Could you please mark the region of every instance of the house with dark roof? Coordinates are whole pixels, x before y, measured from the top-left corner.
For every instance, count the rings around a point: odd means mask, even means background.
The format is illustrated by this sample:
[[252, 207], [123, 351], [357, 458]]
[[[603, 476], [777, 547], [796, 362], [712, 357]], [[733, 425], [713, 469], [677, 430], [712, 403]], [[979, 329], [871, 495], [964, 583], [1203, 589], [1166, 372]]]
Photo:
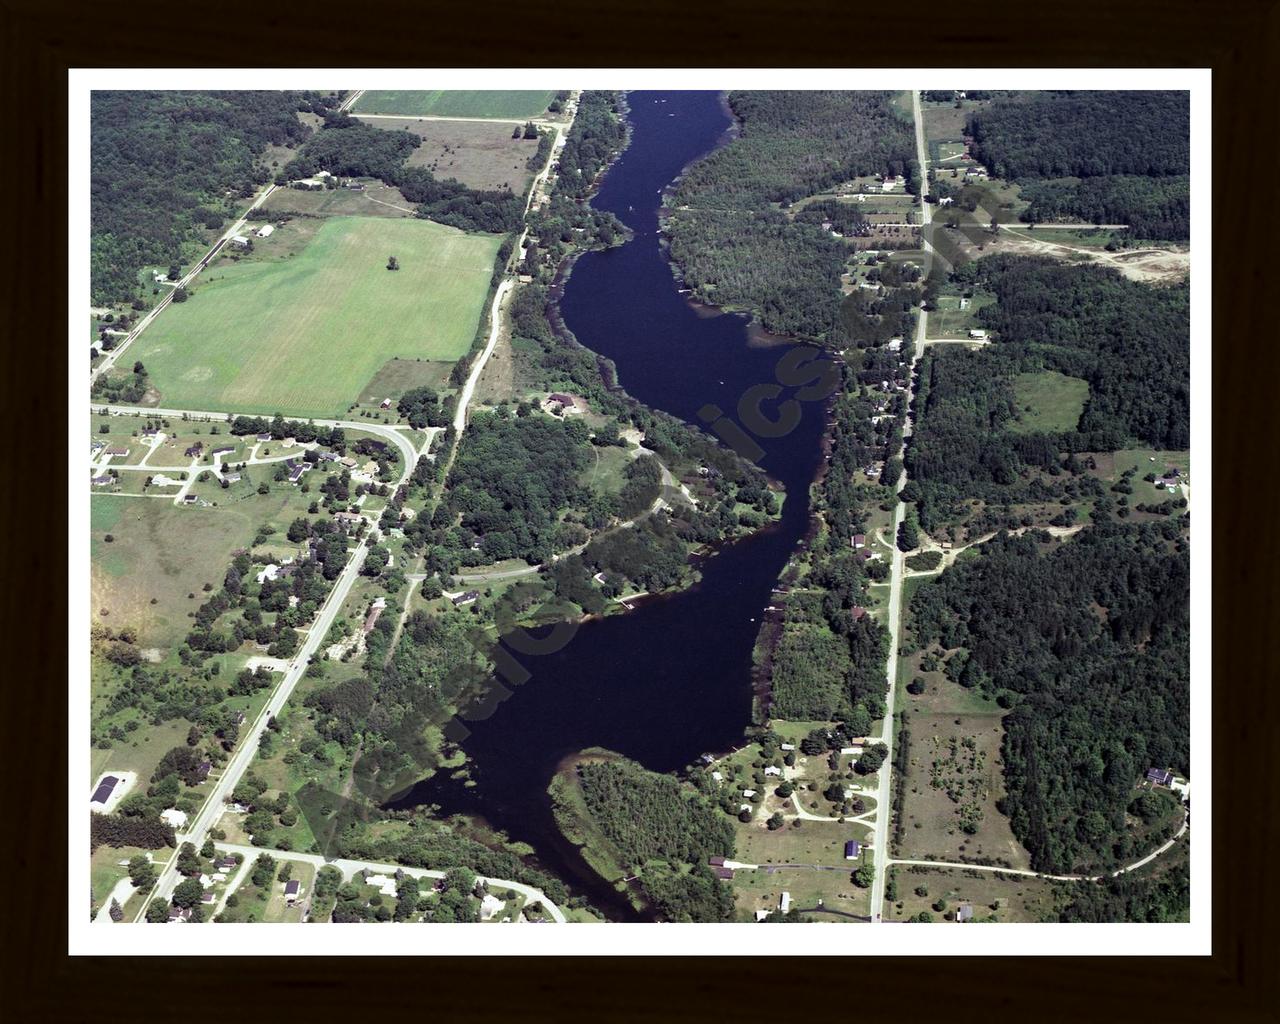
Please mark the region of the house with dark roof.
[[850, 840], [845, 843], [844, 854], [846, 860], [855, 860], [859, 858], [861, 851], [861, 846], [860, 842], [854, 840]]
[[186, 457], [199, 457], [203, 451], [203, 443], [198, 441], [186, 449], [184, 453]]
[[1146, 774], [1146, 779], [1155, 785], [1164, 786], [1169, 786], [1174, 779], [1174, 775], [1171, 769], [1164, 769], [1150, 768]]
[[724, 866], [726, 857], [721, 856], [713, 856], [709, 858], [709, 865], [714, 866]]
[[284, 897], [287, 903], [293, 903], [302, 895], [302, 889], [299, 880], [291, 880], [286, 883], [284, 890]]
[[108, 775], [103, 777], [91, 796], [91, 804], [105, 805], [110, 798], [116, 786], [120, 780], [114, 776]]
[[854, 621], [858, 621], [864, 618], [867, 613], [865, 608], [861, 606], [854, 606], [851, 610], [851, 616]]
[[295, 485], [307, 471], [308, 467], [306, 464], [298, 464], [293, 467], [289, 474], [288, 480]]
[[258, 442], [268, 442], [272, 440], [272, 434], [268, 432], [258, 433], [257, 438], [256, 438]]
[[126, 457], [130, 454], [130, 449], [126, 447], [114, 446], [108, 446], [102, 454], [115, 457]]
[[865, 534], [855, 534], [852, 538], [852, 545], [855, 550], [860, 550], [866, 546], [866, 538]]
[[472, 603], [479, 598], [480, 594], [477, 590], [471, 590], [455, 595], [452, 599], [452, 603], [456, 606], [461, 606]]
[[205, 761], [200, 763], [197, 769], [197, 773], [201, 782], [208, 778], [212, 768], [211, 762]]
[[732, 880], [734, 876], [734, 871], [728, 867], [720, 866], [712, 867], [712, 872], [718, 879], [725, 880]]
[[965, 903], [959, 906], [956, 912], [955, 920], [959, 923], [969, 922], [973, 916], [973, 905]]
[[235, 445], [224, 445], [210, 451], [210, 455], [215, 457], [221, 455], [229, 454], [235, 451]]

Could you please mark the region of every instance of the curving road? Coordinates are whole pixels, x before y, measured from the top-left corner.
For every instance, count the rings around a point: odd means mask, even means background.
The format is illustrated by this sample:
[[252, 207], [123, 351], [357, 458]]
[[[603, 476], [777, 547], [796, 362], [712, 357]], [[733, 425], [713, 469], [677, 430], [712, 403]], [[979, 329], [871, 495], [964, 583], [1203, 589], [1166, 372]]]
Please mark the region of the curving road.
[[[446, 875], [445, 871], [388, 863], [343, 859], [328, 860], [320, 855], [235, 844], [215, 843], [215, 849], [225, 853], [239, 853], [244, 856], [246, 866], [259, 855], [265, 853], [277, 860], [289, 860], [311, 864], [318, 869], [327, 865], [337, 867], [342, 873], [344, 882], [363, 869], [393, 876], [398, 870], [416, 878], [442, 879]], [[541, 889], [519, 882], [477, 875], [478, 881], [513, 891], [525, 896], [528, 904], [540, 903], [556, 923], [568, 923], [565, 914]]]

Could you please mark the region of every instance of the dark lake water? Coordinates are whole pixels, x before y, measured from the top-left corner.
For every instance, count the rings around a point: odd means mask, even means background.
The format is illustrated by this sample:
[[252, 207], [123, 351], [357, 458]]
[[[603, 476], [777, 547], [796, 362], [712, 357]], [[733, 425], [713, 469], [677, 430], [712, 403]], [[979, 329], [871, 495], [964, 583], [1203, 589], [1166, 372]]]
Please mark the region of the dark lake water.
[[[473, 814], [536, 848], [538, 861], [614, 919], [634, 918], [624, 901], [590, 871], [556, 829], [544, 788], [565, 756], [592, 745], [613, 749], [656, 771], [678, 771], [705, 753], [735, 747], [751, 719], [751, 651], [775, 580], [809, 523], [808, 488], [821, 458], [822, 405], [806, 401], [800, 425], [782, 438], [758, 440], [766, 454], [757, 461], [788, 493], [781, 522], [704, 560], [700, 585], [670, 598], [651, 600], [629, 614], [583, 624], [567, 647], [551, 655], [517, 657], [532, 675], [486, 720], [466, 723], [472, 733], [462, 745], [471, 759], [472, 788], [440, 776], [421, 783], [395, 806], [439, 804], [443, 814]], [[694, 423], [707, 402], [731, 413], [751, 385], [773, 382], [782, 347], [752, 344], [745, 318], [697, 310], [682, 297], [659, 243], [658, 216], [662, 190], [692, 161], [712, 150], [731, 122], [715, 92], [629, 93], [631, 145], [608, 172], [592, 204], [613, 212], [635, 232], [628, 244], [606, 251], [585, 253], [577, 262], [560, 303], [565, 323], [585, 346], [615, 361], [620, 384], [638, 400]]]

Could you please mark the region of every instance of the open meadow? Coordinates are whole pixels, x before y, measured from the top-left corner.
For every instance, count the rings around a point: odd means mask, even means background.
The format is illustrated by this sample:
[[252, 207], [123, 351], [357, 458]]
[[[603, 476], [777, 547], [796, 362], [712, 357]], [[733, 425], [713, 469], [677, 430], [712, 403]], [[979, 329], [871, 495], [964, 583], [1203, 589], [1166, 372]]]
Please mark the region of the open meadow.
[[555, 95], [555, 91], [469, 90], [443, 91], [406, 91], [368, 90], [358, 99], [353, 109], [353, 113], [419, 116], [498, 118], [526, 118], [542, 115]]
[[[500, 237], [471, 234], [422, 220], [345, 217], [325, 220], [300, 254], [285, 259], [221, 262], [189, 300], [166, 311], [135, 344], [136, 358], [144, 362], [167, 407], [304, 416], [342, 415], [376, 373], [392, 358], [453, 361], [468, 351], [479, 323]], [[388, 257], [396, 256], [400, 270], [387, 270]]]
[[1089, 396], [1088, 381], [1050, 370], [1041, 372], [1020, 374], [1014, 379], [1013, 387], [1021, 419], [1009, 428], [1016, 433], [1073, 431], [1078, 424]]
[[413, 118], [398, 119], [379, 117], [364, 122], [375, 127], [390, 130], [406, 130], [418, 135], [423, 143], [408, 156], [407, 167], [427, 167], [437, 179], [453, 178], [472, 188], [486, 190], [510, 190], [518, 194], [524, 193], [534, 172], [525, 165], [538, 149], [538, 139], [512, 138], [512, 128], [509, 124], [459, 121], [425, 120]]

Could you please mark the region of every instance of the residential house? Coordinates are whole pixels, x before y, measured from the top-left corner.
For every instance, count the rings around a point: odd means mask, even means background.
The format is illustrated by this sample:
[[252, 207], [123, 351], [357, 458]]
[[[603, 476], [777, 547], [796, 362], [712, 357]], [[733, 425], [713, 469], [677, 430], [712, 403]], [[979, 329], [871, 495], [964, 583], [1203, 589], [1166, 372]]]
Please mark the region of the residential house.
[[846, 860], [855, 860], [859, 858], [861, 853], [861, 846], [860, 842], [854, 840], [850, 840], [845, 843], [844, 852], [844, 856]]
[[108, 474], [102, 474], [100, 475], [96, 475], [91, 478], [91, 484], [94, 486], [105, 486], [113, 483], [115, 478]]
[[270, 224], [264, 224], [257, 232], [258, 237], [265, 238], [270, 236], [275, 230], [274, 225]]
[[256, 440], [260, 443], [268, 442], [272, 440], [272, 434], [268, 432], [258, 433]]
[[292, 904], [298, 900], [302, 893], [302, 889], [300, 881], [296, 880], [291, 880], [285, 883], [284, 896], [286, 903]]
[[362, 516], [357, 513], [345, 511], [335, 512], [333, 518], [344, 530], [350, 532], [356, 529], [364, 520]]
[[780, 912], [784, 914], [788, 913], [791, 902], [791, 897], [789, 891], [783, 891], [780, 896], [779, 905]]
[[775, 765], [767, 765], [764, 769], [764, 776], [782, 776], [782, 769]]
[[197, 441], [186, 449], [184, 453], [186, 457], [198, 458], [202, 455], [204, 446], [202, 442]]
[[237, 234], [230, 239], [230, 244], [236, 248], [247, 249], [251, 243], [247, 237]]
[[118, 457], [122, 458], [127, 457], [130, 453], [130, 449], [125, 447], [115, 446], [110, 446], [105, 449], [103, 454], [107, 456]]
[[712, 871], [718, 879], [725, 880], [732, 880], [734, 876], [734, 871], [727, 867], [722, 866], [712, 867]]
[[1146, 779], [1155, 785], [1164, 786], [1170, 786], [1174, 779], [1174, 775], [1171, 769], [1164, 769], [1150, 768], [1146, 774]]
[[384, 398], [380, 404], [380, 409], [389, 409], [392, 404], [391, 398]]
[[970, 903], [965, 903], [960, 905], [957, 909], [955, 917], [956, 922], [961, 923], [969, 922], [973, 917], [973, 907]]
[[860, 550], [866, 546], [866, 534], [855, 534], [852, 538], [852, 545], [855, 550]]
[[470, 590], [456, 595], [452, 599], [452, 603], [456, 606], [462, 606], [472, 603], [478, 599], [481, 594], [475, 590]]
[[865, 617], [867, 613], [865, 608], [861, 606], [854, 606], [851, 610], [851, 616], [854, 621], [859, 621]]
[[116, 786], [120, 780], [114, 776], [108, 775], [103, 777], [91, 796], [91, 805], [95, 805], [104, 806], [109, 800]]

